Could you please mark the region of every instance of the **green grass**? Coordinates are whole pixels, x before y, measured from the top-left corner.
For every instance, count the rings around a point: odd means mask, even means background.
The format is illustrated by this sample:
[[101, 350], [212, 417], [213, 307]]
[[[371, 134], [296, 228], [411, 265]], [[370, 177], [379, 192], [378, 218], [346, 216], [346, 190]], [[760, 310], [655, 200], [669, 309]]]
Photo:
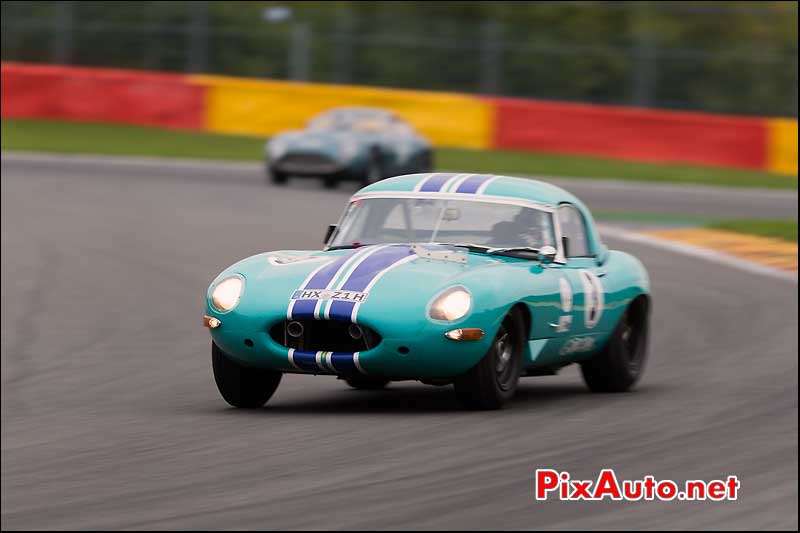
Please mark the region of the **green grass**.
[[[169, 130], [154, 128], [94, 123], [81, 123], [17, 119], [2, 121], [2, 149], [16, 150], [115, 155], [135, 155], [256, 161], [262, 159], [264, 138]], [[651, 182], [707, 184], [711, 185], [797, 189], [797, 177], [753, 171], [684, 165], [639, 163], [598, 158], [511, 151], [485, 151], [441, 148], [436, 151], [437, 168], [448, 170], [507, 174], [616, 179]]]
[[560, 155], [511, 151], [477, 151], [457, 149], [449, 149], [437, 151], [437, 164], [447, 169], [517, 175], [521, 174], [586, 178], [598, 178], [650, 182], [699, 184], [725, 186], [797, 189], [798, 185], [797, 177], [757, 171], [675, 164], [658, 164], [606, 159], [593, 157]]
[[255, 137], [237, 136], [112, 124], [27, 120], [7, 120], [3, 119], [0, 129], [2, 149], [80, 154], [137, 155], [160, 157], [198, 158], [236, 160], [257, 160], [262, 157], [264, 140]]
[[792, 242], [798, 242], [798, 222], [791, 220], [764, 220], [736, 219], [734, 220], [723, 220], [710, 223], [706, 227], [768, 237], [776, 238]]

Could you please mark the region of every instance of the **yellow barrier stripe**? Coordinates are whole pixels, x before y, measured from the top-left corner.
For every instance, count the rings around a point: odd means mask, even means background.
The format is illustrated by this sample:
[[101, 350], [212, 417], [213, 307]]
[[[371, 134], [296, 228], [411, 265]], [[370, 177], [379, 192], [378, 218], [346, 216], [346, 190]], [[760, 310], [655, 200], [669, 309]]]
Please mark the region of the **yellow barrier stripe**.
[[787, 119], [769, 119], [767, 131], [767, 170], [778, 173], [785, 174], [792, 174], [797, 176], [798, 172], [798, 124], [797, 120]]
[[415, 127], [435, 145], [482, 149], [489, 148], [492, 142], [493, 104], [477, 97], [451, 93], [295, 82], [247, 79], [217, 76], [198, 75], [190, 77], [191, 82], [206, 87], [206, 129], [215, 132], [268, 136], [284, 130], [302, 128], [308, 119], [321, 112], [337, 106], [371, 106], [391, 109]]
[[789, 271], [798, 271], [798, 244], [778, 239], [744, 234], [721, 230], [716, 230], [701, 228], [690, 228], [688, 229], [662, 230], [647, 232], [647, 234], [708, 248], [733, 255], [743, 259]]

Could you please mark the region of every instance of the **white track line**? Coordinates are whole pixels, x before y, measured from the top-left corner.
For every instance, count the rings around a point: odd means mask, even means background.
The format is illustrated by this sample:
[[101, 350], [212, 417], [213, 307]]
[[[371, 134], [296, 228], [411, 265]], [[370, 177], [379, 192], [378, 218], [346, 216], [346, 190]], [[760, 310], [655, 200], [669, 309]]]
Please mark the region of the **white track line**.
[[798, 274], [755, 263], [736, 256], [701, 247], [646, 234], [637, 233], [613, 226], [603, 225], [597, 225], [600, 232], [609, 237], [651, 246], [702, 259], [752, 273], [798, 283]]

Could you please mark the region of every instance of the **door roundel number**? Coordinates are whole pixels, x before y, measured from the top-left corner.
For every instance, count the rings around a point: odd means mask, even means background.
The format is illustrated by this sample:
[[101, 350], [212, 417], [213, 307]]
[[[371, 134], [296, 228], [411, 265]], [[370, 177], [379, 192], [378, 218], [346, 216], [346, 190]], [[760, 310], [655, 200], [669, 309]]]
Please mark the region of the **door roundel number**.
[[600, 320], [604, 309], [604, 289], [600, 280], [596, 274], [588, 270], [580, 270], [578, 273], [582, 283], [584, 295], [584, 323], [586, 328], [590, 329], [596, 326]]

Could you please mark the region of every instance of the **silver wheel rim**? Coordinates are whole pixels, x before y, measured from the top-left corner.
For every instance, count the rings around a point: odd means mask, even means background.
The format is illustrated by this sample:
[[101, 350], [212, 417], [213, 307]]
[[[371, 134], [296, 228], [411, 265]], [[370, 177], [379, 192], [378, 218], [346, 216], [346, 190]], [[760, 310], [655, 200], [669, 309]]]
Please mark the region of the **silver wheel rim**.
[[495, 367], [494, 365], [496, 379], [499, 387], [504, 390], [509, 390], [514, 385], [514, 375], [515, 371], [513, 358], [514, 356], [514, 345], [509, 331], [502, 325], [493, 343], [493, 350], [495, 354]]
[[641, 355], [640, 344], [641, 340], [640, 335], [631, 319], [629, 313], [626, 313], [623, 318], [622, 328], [620, 336], [627, 360], [629, 370], [632, 374], [636, 374], [639, 369]]

